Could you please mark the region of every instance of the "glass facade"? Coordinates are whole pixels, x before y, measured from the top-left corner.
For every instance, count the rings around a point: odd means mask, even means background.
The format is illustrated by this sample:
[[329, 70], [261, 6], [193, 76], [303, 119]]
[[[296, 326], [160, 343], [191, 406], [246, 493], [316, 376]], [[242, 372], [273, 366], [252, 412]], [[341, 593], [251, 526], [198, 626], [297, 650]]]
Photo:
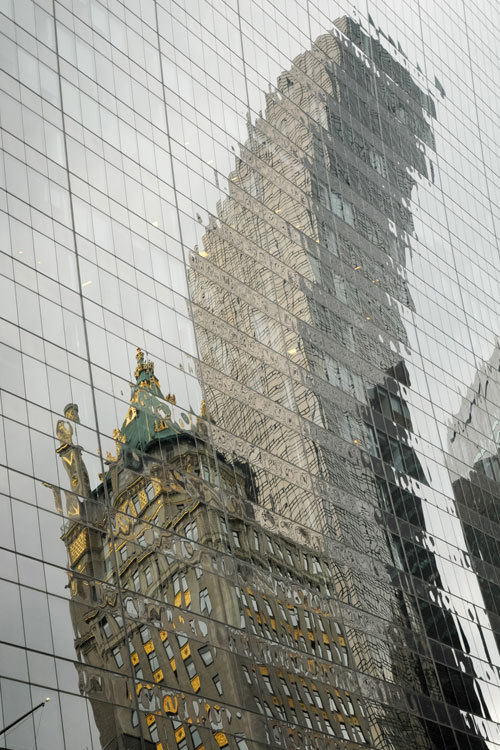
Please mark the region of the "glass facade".
[[254, 750], [275, 749], [500, 750], [500, 176], [498, 81], [500, 12], [493, 0], [346, 3], [339, 0], [0, 0], [1, 247], [0, 306], [0, 748], [44, 750]]

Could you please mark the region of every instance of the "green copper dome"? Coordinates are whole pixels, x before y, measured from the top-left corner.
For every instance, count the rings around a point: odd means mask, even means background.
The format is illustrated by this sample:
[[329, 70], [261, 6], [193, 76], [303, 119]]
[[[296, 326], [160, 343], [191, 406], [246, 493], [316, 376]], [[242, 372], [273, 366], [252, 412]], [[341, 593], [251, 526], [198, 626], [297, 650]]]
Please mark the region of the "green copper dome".
[[122, 443], [122, 448], [131, 451], [138, 450], [142, 452], [154, 441], [170, 439], [179, 435], [197, 431], [197, 423], [193, 419], [192, 415], [186, 413], [175, 405], [175, 396], [168, 394], [165, 398], [162, 394], [159, 382], [155, 375], [153, 362], [145, 360], [144, 353], [138, 348], [136, 357], [137, 361], [135, 372], [136, 381], [132, 388], [129, 408], [124, 421], [120, 430], [116, 430], [114, 436], [117, 442]]

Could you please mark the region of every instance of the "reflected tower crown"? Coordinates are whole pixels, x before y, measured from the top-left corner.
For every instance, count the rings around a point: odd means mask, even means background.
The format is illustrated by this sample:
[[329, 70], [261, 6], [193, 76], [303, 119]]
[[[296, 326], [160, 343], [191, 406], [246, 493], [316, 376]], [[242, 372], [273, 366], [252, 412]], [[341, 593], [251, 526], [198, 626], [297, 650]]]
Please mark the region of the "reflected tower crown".
[[[145, 387], [149, 389], [154, 393], [161, 398], [163, 398], [159, 381], [154, 373], [154, 362], [150, 360], [146, 360], [144, 353], [138, 346], [136, 356], [137, 365], [134, 374], [136, 381], [136, 387]], [[166, 398], [174, 403], [175, 403], [175, 397], [169, 394]]]

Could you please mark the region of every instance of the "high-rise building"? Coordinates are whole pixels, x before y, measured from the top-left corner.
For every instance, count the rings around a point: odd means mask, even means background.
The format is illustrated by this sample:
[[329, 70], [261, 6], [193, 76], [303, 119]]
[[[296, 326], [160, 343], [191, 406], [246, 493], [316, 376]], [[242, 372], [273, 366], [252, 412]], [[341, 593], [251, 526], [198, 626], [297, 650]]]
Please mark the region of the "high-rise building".
[[499, 521], [497, 497], [499, 492], [500, 472], [498, 439], [499, 425], [497, 417], [492, 418], [500, 394], [498, 373], [500, 369], [499, 347], [497, 342], [488, 361], [482, 364], [465, 396], [458, 412], [450, 427], [448, 464], [456, 502], [457, 514], [463, 525], [463, 534], [469, 556], [468, 567], [474, 571], [487, 614], [482, 620], [492, 630], [498, 646], [500, 646], [499, 616], [500, 590], [495, 570], [499, 558], [496, 531]]
[[190, 3], [174, 0], [5, 0], [0, 5], [2, 227], [0, 513], [0, 748], [155, 750], [306, 748], [402, 750], [493, 750], [500, 745], [499, 533], [498, 260], [498, 104], [496, 100], [498, 11], [490, 0], [453, 6], [432, 0], [400, 5], [371, 0], [361, 7], [313, 0]]
[[[229, 195], [208, 226], [201, 253], [191, 258], [190, 271], [194, 316], [201, 356], [200, 377], [204, 384], [209, 412], [215, 419], [214, 440], [223, 448], [228, 442], [247, 460], [256, 445], [263, 450], [254, 462], [258, 502], [297, 522], [305, 513], [314, 529], [341, 540], [347, 549], [363, 551], [385, 565], [386, 576], [370, 574], [354, 557], [344, 569], [349, 599], [362, 610], [412, 633], [403, 637], [410, 649], [365, 633], [356, 633], [358, 668], [383, 678], [390, 671], [394, 682], [487, 719], [491, 718], [470, 660], [461, 624], [442, 603], [432, 604], [437, 591], [448, 590], [432, 551], [427, 548], [428, 524], [421, 504], [429, 479], [417, 452], [411, 414], [404, 395], [411, 381], [401, 354], [408, 341], [402, 306], [414, 307], [406, 277], [406, 259], [415, 230], [410, 197], [421, 179], [434, 180], [432, 120], [436, 115], [433, 99], [418, 86], [405, 68], [348, 18], [337, 20], [334, 31], [317, 39], [312, 49], [296, 58], [292, 68], [278, 77], [278, 92], [268, 95], [265, 112], [252, 127], [231, 180]], [[380, 723], [386, 743], [408, 742], [417, 729], [406, 721], [409, 732], [405, 739], [401, 720], [388, 712]], [[428, 722], [427, 729], [432, 746], [460, 747], [464, 740], [444, 736]], [[425, 649], [414, 644], [428, 635], [441, 642], [440, 661], [430, 662]], [[473, 747], [486, 747], [471, 718], [456, 719], [455, 727], [470, 730]], [[351, 511], [352, 500], [364, 500], [364, 518]], [[381, 69], [374, 76], [362, 51], [370, 53]], [[251, 413], [259, 396], [262, 413], [257, 420]], [[372, 455], [372, 471], [366, 471], [364, 451]], [[334, 562], [341, 562], [345, 553], [330, 549]], [[220, 373], [237, 381], [232, 387], [225, 387]], [[389, 307], [381, 303], [383, 295], [393, 298]], [[406, 572], [419, 583], [405, 581]]]

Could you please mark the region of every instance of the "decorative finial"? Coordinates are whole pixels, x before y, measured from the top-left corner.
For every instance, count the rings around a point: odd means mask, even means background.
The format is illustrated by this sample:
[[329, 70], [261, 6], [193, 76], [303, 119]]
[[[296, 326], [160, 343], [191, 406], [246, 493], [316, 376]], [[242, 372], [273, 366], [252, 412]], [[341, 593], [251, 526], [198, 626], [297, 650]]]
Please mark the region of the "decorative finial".
[[213, 418], [209, 415], [205, 399], [202, 399], [200, 406], [200, 411], [199, 415], [196, 420], [198, 433], [199, 432], [202, 436], [206, 437], [208, 433], [208, 429], [207, 422], [214, 424], [215, 422]]
[[113, 432], [113, 437], [115, 441], [116, 453], [114, 457], [108, 450], [106, 453], [106, 461], [109, 463], [115, 463], [119, 460], [121, 452], [121, 446], [126, 442], [126, 438], [119, 429], [115, 428]]
[[64, 416], [68, 419], [76, 423], [80, 424], [78, 405], [74, 403], [69, 403], [64, 408]]
[[60, 448], [63, 448], [72, 445], [73, 429], [71, 425], [64, 420], [58, 420], [56, 427], [56, 433], [57, 437], [60, 441]]
[[135, 377], [137, 382], [141, 373], [145, 373], [148, 380], [151, 380], [155, 382], [155, 384], [159, 386], [159, 384], [154, 374], [154, 363], [151, 361], [146, 361], [144, 352], [137, 346], [137, 351], [136, 355], [137, 365], [135, 371]]
[[[61, 458], [71, 484], [71, 493], [66, 493], [67, 503], [67, 512], [69, 516], [76, 516], [80, 514], [79, 502], [74, 493], [88, 498], [90, 487], [88, 473], [82, 455], [82, 447], [73, 444], [73, 427], [72, 422], [79, 424], [78, 405], [71, 403], [64, 406], [64, 419], [58, 420], [56, 426], [56, 435], [60, 442], [60, 446], [56, 448], [56, 452]], [[59, 511], [60, 503], [56, 498], [56, 506]]]

